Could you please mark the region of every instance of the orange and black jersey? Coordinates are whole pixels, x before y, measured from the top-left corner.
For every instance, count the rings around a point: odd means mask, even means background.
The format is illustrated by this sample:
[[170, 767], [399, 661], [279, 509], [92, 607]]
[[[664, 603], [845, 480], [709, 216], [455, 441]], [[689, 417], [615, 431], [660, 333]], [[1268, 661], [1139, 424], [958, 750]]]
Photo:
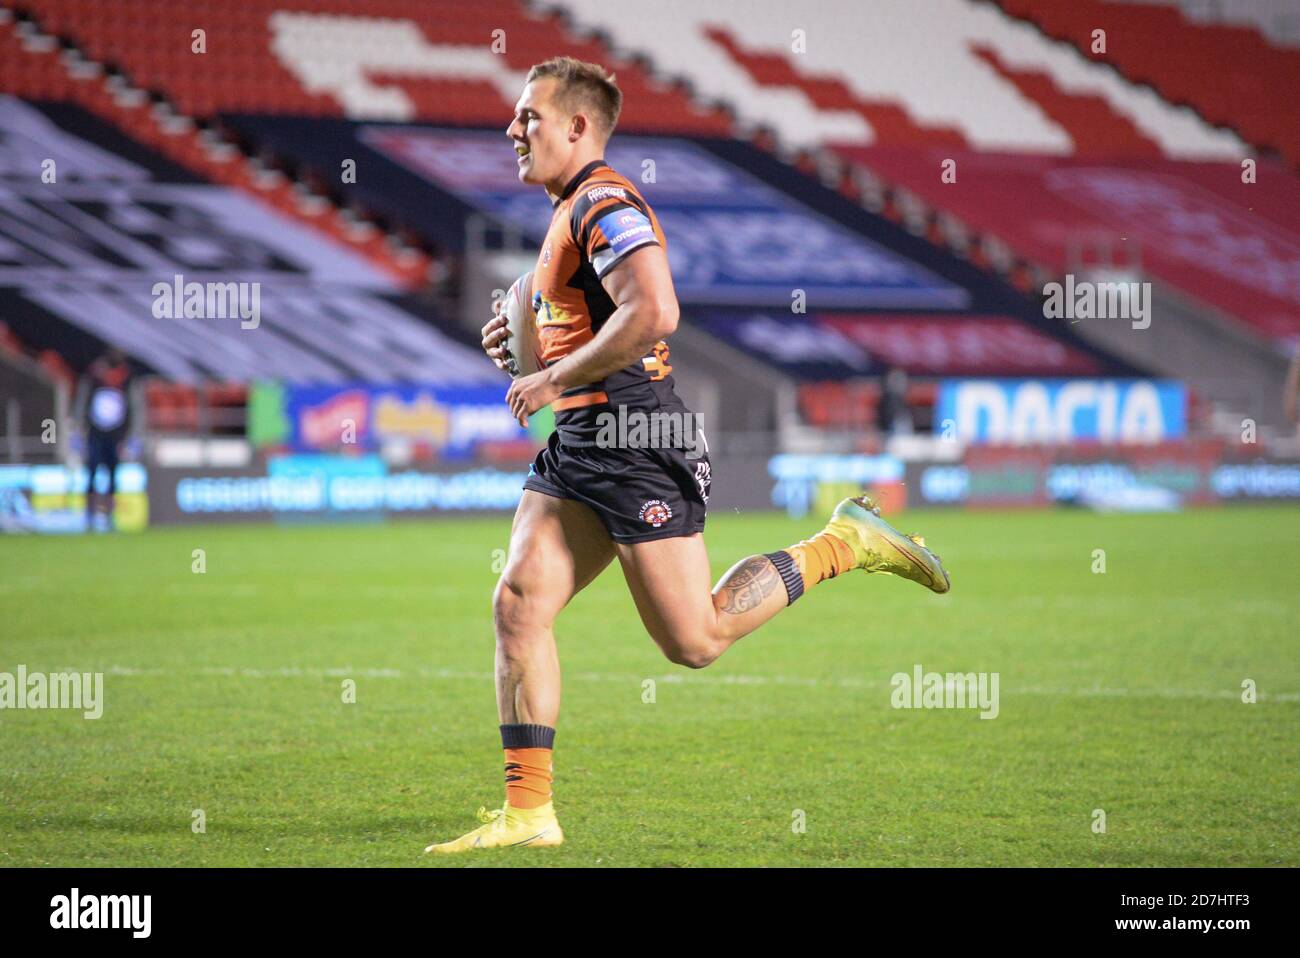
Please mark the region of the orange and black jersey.
[[[600, 160], [587, 165], [572, 178], [554, 204], [554, 214], [534, 271], [532, 304], [537, 316], [543, 359], [549, 366], [593, 339], [616, 308], [600, 280], [633, 252], [647, 245], [667, 246], [656, 216], [631, 182]], [[661, 340], [640, 360], [596, 382], [569, 389], [552, 403], [561, 440], [571, 445], [594, 445], [598, 414], [614, 405], [650, 410], [680, 404], [671, 385], [668, 344]]]

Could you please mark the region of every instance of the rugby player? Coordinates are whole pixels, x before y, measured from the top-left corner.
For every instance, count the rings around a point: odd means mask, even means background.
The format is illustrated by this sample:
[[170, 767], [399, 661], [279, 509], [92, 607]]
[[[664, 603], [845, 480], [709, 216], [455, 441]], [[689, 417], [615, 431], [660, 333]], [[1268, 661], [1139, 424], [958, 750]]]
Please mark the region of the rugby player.
[[[561, 56], [532, 67], [507, 132], [515, 147], [520, 181], [545, 188], [555, 209], [534, 270], [534, 297], [545, 369], [513, 380], [506, 399], [520, 423], [546, 405], [555, 410], [556, 428], [532, 465], [513, 523], [507, 563], [494, 592], [496, 690], [505, 766], [506, 802], [495, 813], [479, 808], [480, 826], [457, 839], [425, 848], [430, 853], [456, 853], [480, 848], [559, 845], [564, 837], [552, 804], [552, 752], [560, 702], [561, 678], [554, 633], [554, 621], [569, 601], [617, 558], [645, 628], [671, 663], [701, 669], [819, 583], [855, 569], [901, 576], [943, 594], [950, 581], [939, 559], [916, 537], [903, 536], [886, 523], [866, 495], [842, 501], [821, 533], [784, 549], [740, 559], [711, 589], [709, 560], [702, 534], [711, 479], [707, 449], [614, 447], [600, 440], [600, 413], [689, 414], [674, 389], [666, 337], [676, 329], [679, 313], [662, 230], [655, 215], [633, 183], [609, 167], [603, 157], [621, 109], [621, 93], [602, 67]], [[483, 327], [483, 348], [499, 367], [505, 368], [506, 318], [499, 313]]]

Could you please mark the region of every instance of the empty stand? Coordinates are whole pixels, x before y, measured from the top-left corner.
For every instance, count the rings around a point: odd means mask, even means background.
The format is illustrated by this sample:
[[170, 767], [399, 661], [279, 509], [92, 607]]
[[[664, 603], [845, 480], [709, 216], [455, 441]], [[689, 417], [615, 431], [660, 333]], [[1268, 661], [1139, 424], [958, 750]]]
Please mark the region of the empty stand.
[[[1166, 3], [1079, 0], [1066, 4], [1039, 3], [1032, 0], [997, 0], [1005, 11], [1038, 25], [1046, 34], [1069, 42], [1090, 59], [1112, 65], [1129, 80], [1150, 85], [1171, 103], [1191, 105], [1207, 121], [1236, 129], [1248, 141], [1280, 152], [1293, 164], [1300, 165], [1300, 115], [1293, 104], [1300, 85], [1300, 49], [1274, 44], [1244, 17], [1218, 22], [1190, 18], [1179, 6]], [[1106, 30], [1105, 53], [1092, 53], [1093, 30]], [[1245, 4], [1234, 4], [1233, 9], [1241, 11]]]
[[[1131, 139], [1133, 129], [1170, 157], [1225, 157], [1242, 155], [1240, 140], [1119, 79], [1110, 71], [1043, 37], [1035, 28], [1002, 15], [996, 7], [967, 0], [913, 0], [905, 4], [807, 4], [796, 11], [778, 0], [717, 5], [675, 0], [632, 8], [591, 0], [567, 0], [562, 5], [579, 24], [604, 31], [619, 50], [644, 53], [666, 74], [683, 76], [708, 95], [721, 96], [745, 123], [770, 126], [786, 145], [805, 147], [829, 143], [865, 145], [908, 142], [918, 146], [932, 145], [936, 138], [984, 149], [1068, 155]], [[1022, 86], [992, 67], [980, 51], [991, 51], [1006, 70], [1041, 73], [1052, 83], [1040, 89]], [[1079, 115], [1063, 127], [1053, 117]]]
[[[362, 253], [409, 286], [427, 283], [432, 265], [428, 256], [377, 230], [324, 198], [244, 157], [233, 146], [162, 101], [156, 103], [141, 89], [114, 72], [113, 64], [122, 62], [112, 51], [149, 54], [149, 48], [136, 45], [151, 41], [143, 31], [154, 29], [128, 18], [121, 24], [104, 16], [101, 5], [54, 3], [50, 11], [55, 22], [75, 12], [99, 11], [91, 20], [105, 27], [106, 36], [122, 46], [104, 46], [104, 38], [92, 30], [78, 32], [75, 46], [63, 46], [44, 26], [16, 18], [6, 7], [0, 10], [0, 92], [38, 100], [72, 101], [110, 121], [134, 139], [205, 178], [252, 193], [265, 202]], [[87, 56], [79, 45], [86, 44]]]
[[[531, 15], [521, 3], [472, 0], [331, 0], [308, 3], [279, 0], [247, 0], [239, 3], [178, 4], [165, 0], [123, 0], [110, 6], [78, 0], [23, 0], [47, 30], [74, 40], [95, 59], [118, 64], [138, 85], [164, 94], [187, 114], [206, 118], [218, 113], [268, 112], [459, 123], [507, 124], [524, 72], [534, 63], [563, 52], [586, 59], [609, 61], [608, 50], [596, 41], [574, 39], [555, 18]], [[615, 65], [628, 102], [623, 123], [628, 128], [724, 135], [729, 126], [725, 114], [696, 106], [686, 91], [656, 84], [632, 61]], [[203, 29], [206, 53], [194, 53], [192, 33]]]
[[[337, 157], [321, 167], [301, 153], [285, 165], [299, 183], [232, 147], [214, 129], [296, 117], [313, 126], [356, 127], [363, 120], [502, 130], [529, 65], [563, 52], [613, 67], [625, 96], [622, 131], [652, 135], [752, 139], [796, 160], [800, 169], [928, 241], [947, 268], [951, 249], [981, 269], [994, 268], [1029, 296], [1013, 306], [970, 305], [960, 324], [905, 314], [851, 320], [806, 317], [803, 332], [836, 332], [871, 357], [929, 375], [1105, 374], [1104, 355], [1028, 316], [1043, 279], [1073, 266], [1072, 245], [1098, 234], [1107, 243], [1135, 241], [1141, 268], [1232, 313], [1263, 339], [1295, 336], [1294, 227], [1248, 205], [1258, 198], [1216, 186], [1257, 143], [1292, 149], [1292, 117], [1273, 118], [1295, 51], [1270, 43], [1241, 17], [1210, 21], [1167, 3], [1030, 4], [1024, 0], [910, 0], [906, 3], [801, 5], [797, 12], [780, 0], [706, 4], [675, 0], [637, 6], [585, 0], [532, 4], [516, 0], [259, 0], [179, 4], [165, 0], [13, 0], [20, 17], [0, 15], [0, 89], [29, 99], [75, 102], [210, 182], [247, 192], [412, 286], [428, 277], [431, 260], [386, 223], [421, 228], [408, 193], [390, 193], [373, 222], [342, 209], [333, 188]], [[198, 400], [160, 386], [150, 409], [157, 421], [191, 429], [199, 406], [239, 406], [239, 395]], [[1080, 46], [1082, 24], [1103, 15], [1114, 25], [1105, 59]], [[1168, 202], [1160, 209], [1107, 207], [1102, 193], [1127, 186]], [[872, 240], [903, 261], [924, 259], [898, 230], [882, 230]], [[344, 298], [327, 320], [360, 339], [361, 311]], [[186, 375], [230, 376], [231, 365], [203, 366], [190, 341]], [[1247, 281], [1240, 252], [1265, 250], [1263, 280]], [[1174, 51], [1142, 70], [1130, 59], [1135, 48]], [[1204, 62], [1227, 63], [1226, 82], [1216, 90]], [[854, 417], [870, 416], [871, 396], [854, 392]], [[956, 182], [940, 180], [941, 163], [957, 160]], [[277, 336], [308, 315], [289, 308]], [[1180, 213], [1198, 230], [1191, 237], [1174, 229]], [[826, 391], [804, 411], [834, 406]], [[1242, 110], [1260, 82], [1270, 89]]]

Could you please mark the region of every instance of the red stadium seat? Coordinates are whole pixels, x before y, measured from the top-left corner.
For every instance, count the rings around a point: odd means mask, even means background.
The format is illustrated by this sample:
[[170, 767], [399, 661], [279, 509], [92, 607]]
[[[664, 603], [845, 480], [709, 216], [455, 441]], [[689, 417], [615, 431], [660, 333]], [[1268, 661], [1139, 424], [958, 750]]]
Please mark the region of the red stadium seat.
[[[1048, 35], [1074, 44], [1085, 56], [1112, 64], [1129, 79], [1150, 85], [1172, 103], [1186, 103], [1212, 123], [1233, 127], [1249, 140], [1276, 150], [1300, 165], [1300, 115], [1293, 106], [1296, 78], [1300, 76], [1300, 50], [1272, 44], [1253, 28], [1190, 21], [1177, 7], [1154, 3], [1121, 3], [1080, 0], [1059, 4], [1022, 0], [997, 0], [1005, 11], [1034, 23]], [[1106, 53], [1092, 54], [1092, 31], [1106, 29]], [[1150, 51], [1159, 49], [1162, 54], [1153, 57]]]

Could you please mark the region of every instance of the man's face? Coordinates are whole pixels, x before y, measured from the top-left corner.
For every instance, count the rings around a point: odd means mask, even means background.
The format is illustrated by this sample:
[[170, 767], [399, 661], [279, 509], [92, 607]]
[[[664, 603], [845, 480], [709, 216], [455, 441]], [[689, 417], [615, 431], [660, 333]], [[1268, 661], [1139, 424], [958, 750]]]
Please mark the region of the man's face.
[[555, 100], [554, 95], [558, 82], [554, 77], [544, 77], [528, 83], [516, 105], [514, 118], [507, 130], [518, 154], [519, 180], [524, 183], [542, 185], [558, 181], [568, 164], [574, 145], [569, 139], [572, 118]]

